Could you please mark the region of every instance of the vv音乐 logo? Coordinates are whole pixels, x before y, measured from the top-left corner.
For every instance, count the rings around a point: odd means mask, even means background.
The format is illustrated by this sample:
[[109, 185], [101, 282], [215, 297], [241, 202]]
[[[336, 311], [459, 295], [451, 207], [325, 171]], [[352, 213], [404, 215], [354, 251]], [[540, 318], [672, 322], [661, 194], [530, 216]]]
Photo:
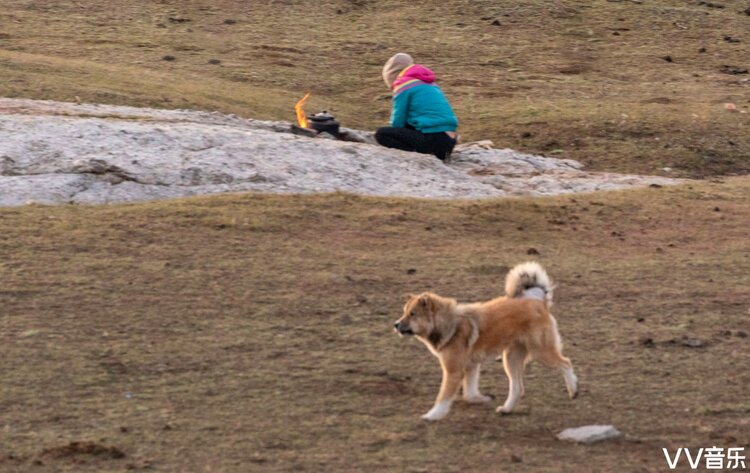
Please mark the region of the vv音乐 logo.
[[710, 448], [691, 449], [681, 447], [675, 452], [671, 454], [667, 448], [662, 448], [667, 464], [671, 470], [677, 469], [678, 465], [687, 463], [691, 469], [696, 470], [700, 468], [705, 468], [705, 470], [742, 470], [746, 469], [746, 458], [744, 454], [744, 447], [730, 448], [724, 448], [714, 446]]

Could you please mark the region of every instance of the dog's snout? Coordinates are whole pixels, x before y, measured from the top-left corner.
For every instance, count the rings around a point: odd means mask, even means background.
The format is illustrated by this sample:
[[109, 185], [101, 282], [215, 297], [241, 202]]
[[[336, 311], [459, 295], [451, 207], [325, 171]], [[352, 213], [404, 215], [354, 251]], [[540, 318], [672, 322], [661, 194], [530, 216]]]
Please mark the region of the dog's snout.
[[414, 333], [409, 326], [405, 324], [400, 322], [396, 322], [395, 324], [394, 322], [394, 328], [396, 332], [402, 335], [411, 335]]

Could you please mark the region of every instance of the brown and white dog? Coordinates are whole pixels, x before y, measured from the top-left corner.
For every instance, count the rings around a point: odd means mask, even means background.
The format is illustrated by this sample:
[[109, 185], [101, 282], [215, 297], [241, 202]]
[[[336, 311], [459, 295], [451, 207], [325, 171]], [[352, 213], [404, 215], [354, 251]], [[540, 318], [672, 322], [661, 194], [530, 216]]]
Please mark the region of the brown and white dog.
[[395, 324], [395, 330], [401, 335], [413, 335], [423, 342], [439, 360], [443, 371], [442, 383], [435, 404], [422, 418], [433, 422], [447, 416], [454, 398], [462, 386], [464, 400], [473, 403], [490, 401], [479, 392], [480, 365], [485, 359], [502, 355], [504, 368], [510, 382], [508, 397], [503, 405], [497, 407], [497, 412], [509, 414], [524, 392], [523, 373], [526, 363], [533, 359], [562, 370], [568, 393], [572, 399], [577, 395], [577, 379], [570, 360], [561, 354], [561, 342], [556, 321], [549, 311], [552, 304], [553, 286], [547, 273], [538, 263], [528, 262], [516, 266], [507, 274], [505, 288], [507, 296], [480, 303], [463, 303], [428, 292], [410, 296], [404, 307], [403, 315]]

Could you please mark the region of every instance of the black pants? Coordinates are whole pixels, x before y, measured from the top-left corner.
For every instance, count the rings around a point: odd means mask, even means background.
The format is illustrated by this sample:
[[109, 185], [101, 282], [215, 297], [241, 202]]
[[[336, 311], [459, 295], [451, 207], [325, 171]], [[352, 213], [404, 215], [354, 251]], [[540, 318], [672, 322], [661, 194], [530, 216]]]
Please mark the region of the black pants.
[[376, 130], [375, 137], [376, 141], [381, 145], [386, 147], [427, 154], [433, 154], [441, 160], [445, 160], [451, 153], [457, 141], [444, 132], [432, 133], [422, 133], [412, 128], [383, 127]]

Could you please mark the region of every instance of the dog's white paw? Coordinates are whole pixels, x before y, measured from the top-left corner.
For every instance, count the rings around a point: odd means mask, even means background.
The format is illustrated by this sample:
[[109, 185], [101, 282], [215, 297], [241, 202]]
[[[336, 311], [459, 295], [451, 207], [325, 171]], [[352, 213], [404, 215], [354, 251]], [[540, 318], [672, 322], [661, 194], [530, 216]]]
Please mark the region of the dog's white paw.
[[575, 399], [578, 394], [578, 380], [577, 376], [573, 373], [572, 369], [565, 371], [565, 376], [566, 386], [568, 394], [571, 399]]
[[510, 414], [512, 410], [512, 407], [506, 407], [505, 405], [501, 405], [496, 408], [496, 412], [502, 414]]
[[483, 403], [491, 401], [492, 399], [491, 397], [479, 394], [478, 394], [470, 396], [464, 397], [464, 401], [470, 403]]
[[425, 414], [421, 418], [428, 421], [436, 421], [441, 419], [445, 417], [448, 413], [450, 409], [450, 404], [446, 403], [436, 405]]
[[424, 420], [429, 421], [436, 421], [440, 420], [445, 417], [447, 413], [438, 414], [432, 413], [431, 411], [420, 417]]

